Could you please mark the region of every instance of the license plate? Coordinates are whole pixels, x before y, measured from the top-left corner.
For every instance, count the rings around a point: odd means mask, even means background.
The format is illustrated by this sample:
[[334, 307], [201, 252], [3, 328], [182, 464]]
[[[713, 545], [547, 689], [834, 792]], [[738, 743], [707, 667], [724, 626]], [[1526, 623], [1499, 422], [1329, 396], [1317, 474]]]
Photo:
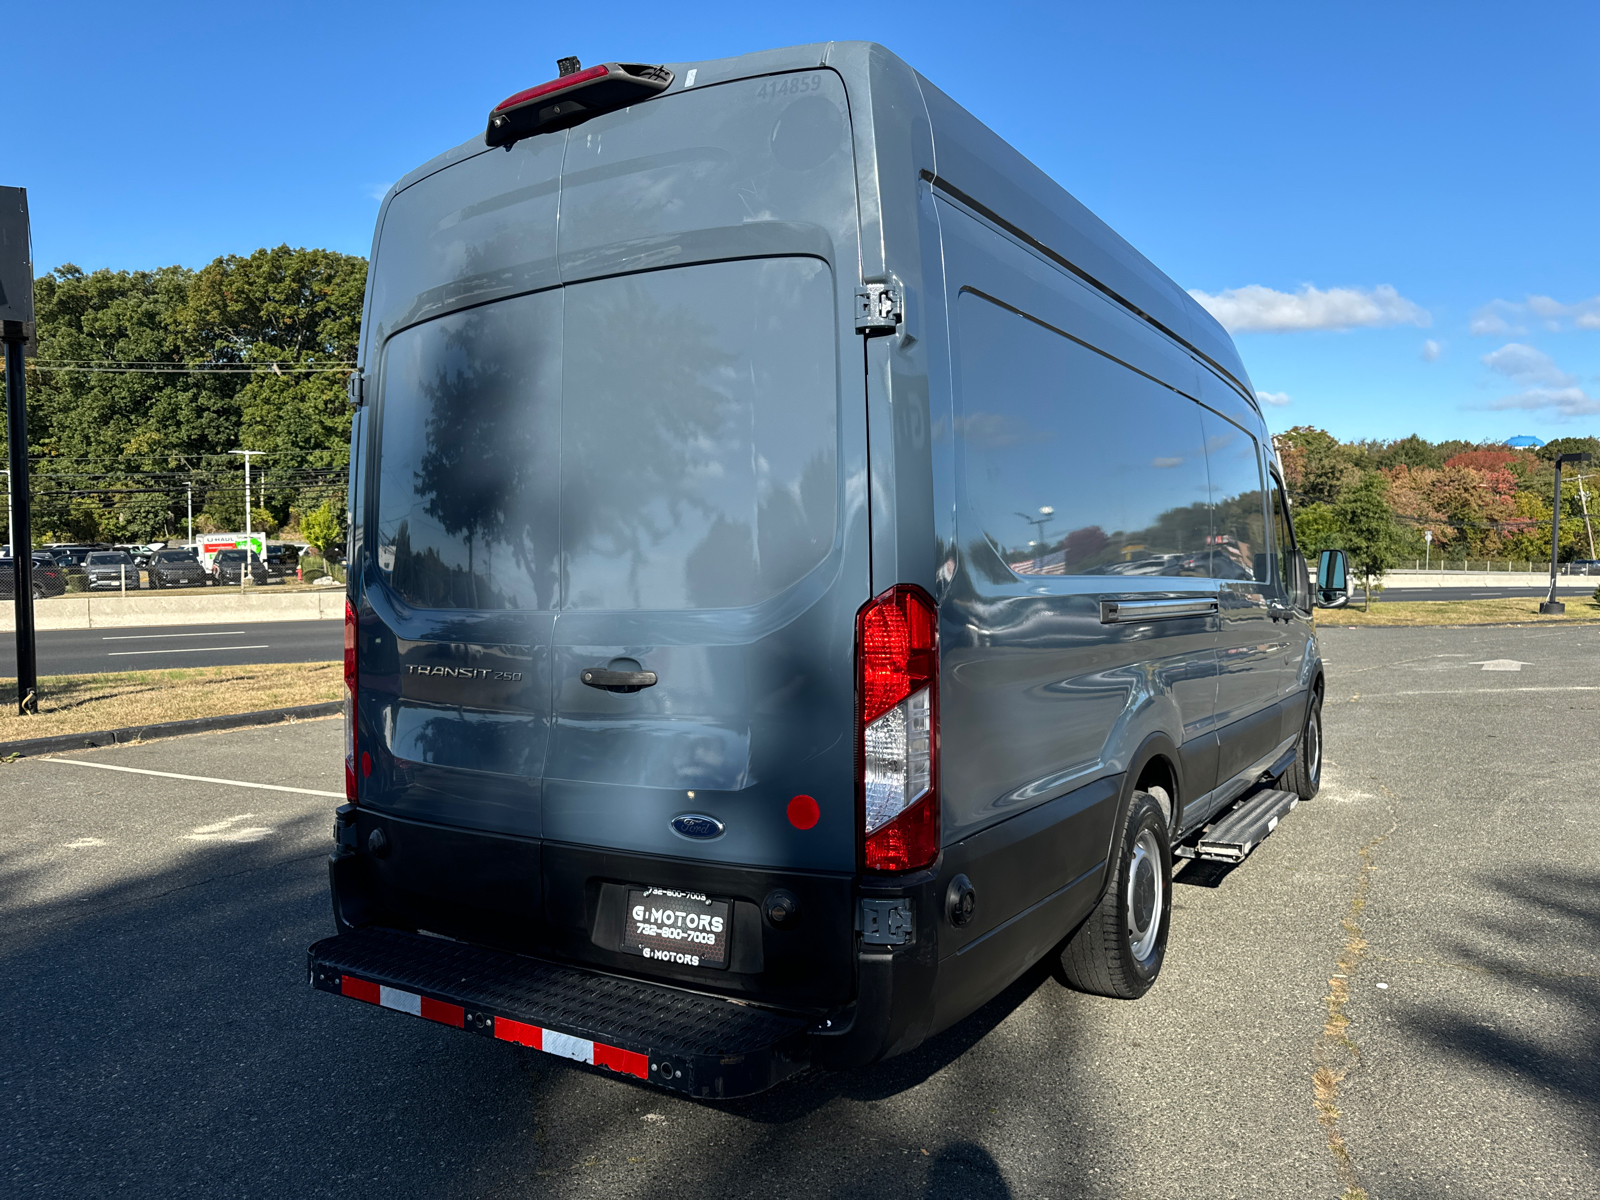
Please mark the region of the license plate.
[[710, 899], [699, 893], [655, 888], [629, 889], [621, 949], [653, 961], [726, 970], [731, 929], [731, 902]]

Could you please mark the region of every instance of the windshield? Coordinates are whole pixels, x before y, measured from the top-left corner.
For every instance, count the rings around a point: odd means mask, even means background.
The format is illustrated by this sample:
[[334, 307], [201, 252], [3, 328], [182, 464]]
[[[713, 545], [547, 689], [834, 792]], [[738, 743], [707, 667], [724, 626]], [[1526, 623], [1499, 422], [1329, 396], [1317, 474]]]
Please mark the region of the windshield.
[[242, 550], [222, 550], [217, 555], [217, 560], [221, 562], [240, 562], [244, 560], [246, 553]]
[[98, 553], [87, 556], [87, 566], [106, 566], [131, 565], [132, 560], [126, 554], [118, 553]]

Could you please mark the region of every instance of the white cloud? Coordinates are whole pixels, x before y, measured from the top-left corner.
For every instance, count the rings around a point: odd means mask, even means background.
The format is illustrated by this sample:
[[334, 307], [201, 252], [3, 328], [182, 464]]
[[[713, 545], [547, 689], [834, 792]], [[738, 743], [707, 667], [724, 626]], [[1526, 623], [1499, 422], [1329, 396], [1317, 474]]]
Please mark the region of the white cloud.
[[1501, 335], [1525, 332], [1524, 328], [1511, 326], [1498, 312], [1481, 310], [1470, 319], [1469, 331], [1472, 336]]
[[1197, 289], [1188, 293], [1230, 332], [1278, 332], [1343, 329], [1402, 324], [1429, 325], [1432, 319], [1427, 311], [1399, 294], [1393, 286], [1385, 284], [1369, 290], [1353, 288], [1333, 288], [1322, 290], [1306, 284], [1293, 294], [1258, 285], [1224, 290], [1214, 296]]
[[382, 200], [393, 186], [392, 182], [368, 185], [367, 189], [367, 193], [371, 199], [378, 201]]
[[1534, 387], [1513, 395], [1503, 397], [1487, 406], [1492, 410], [1550, 411], [1556, 418], [1564, 420], [1576, 417], [1600, 414], [1600, 400], [1590, 396], [1576, 385], [1562, 388]]
[[1259, 402], [1275, 406], [1286, 406], [1291, 402], [1291, 398], [1288, 394], [1283, 392], [1273, 393], [1256, 390], [1255, 395]]
[[1528, 345], [1513, 342], [1483, 356], [1481, 360], [1489, 369], [1518, 383], [1528, 385], [1546, 385], [1557, 388], [1568, 388], [1576, 383], [1576, 377], [1560, 369], [1548, 355]]
[[1426, 339], [1423, 344], [1421, 355], [1424, 361], [1431, 363], [1437, 361], [1442, 354], [1443, 346], [1439, 341], [1432, 339]]
[[1523, 301], [1517, 302], [1496, 299], [1478, 309], [1470, 318], [1469, 329], [1474, 336], [1515, 334], [1524, 332], [1526, 327], [1516, 322], [1530, 317], [1537, 318], [1544, 327], [1553, 332], [1559, 332], [1571, 327], [1583, 329], [1600, 329], [1600, 295], [1568, 304], [1545, 295], [1528, 295]]

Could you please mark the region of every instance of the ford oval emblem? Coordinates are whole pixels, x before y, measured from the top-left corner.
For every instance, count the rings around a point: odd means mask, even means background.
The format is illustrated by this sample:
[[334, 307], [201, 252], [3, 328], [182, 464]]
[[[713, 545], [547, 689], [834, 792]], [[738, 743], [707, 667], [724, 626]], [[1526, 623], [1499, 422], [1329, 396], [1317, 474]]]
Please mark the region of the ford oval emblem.
[[672, 830], [681, 836], [696, 840], [709, 840], [721, 836], [724, 831], [723, 823], [709, 816], [701, 814], [680, 814], [672, 819], [670, 823]]

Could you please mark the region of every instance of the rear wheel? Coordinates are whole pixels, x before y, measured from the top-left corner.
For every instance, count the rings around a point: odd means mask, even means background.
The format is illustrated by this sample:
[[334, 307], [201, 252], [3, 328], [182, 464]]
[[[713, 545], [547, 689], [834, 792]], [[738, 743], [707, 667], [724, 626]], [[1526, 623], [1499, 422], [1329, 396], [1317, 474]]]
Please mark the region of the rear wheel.
[[1136, 791], [1113, 863], [1113, 875], [1099, 904], [1068, 941], [1060, 956], [1060, 971], [1065, 983], [1081, 991], [1115, 998], [1136, 999], [1147, 993], [1160, 972], [1169, 934], [1172, 861], [1166, 821], [1155, 797]]
[[1320, 692], [1313, 692], [1307, 711], [1306, 719], [1298, 742], [1295, 762], [1284, 775], [1283, 785], [1303, 800], [1310, 801], [1319, 792], [1322, 763], [1322, 698]]

